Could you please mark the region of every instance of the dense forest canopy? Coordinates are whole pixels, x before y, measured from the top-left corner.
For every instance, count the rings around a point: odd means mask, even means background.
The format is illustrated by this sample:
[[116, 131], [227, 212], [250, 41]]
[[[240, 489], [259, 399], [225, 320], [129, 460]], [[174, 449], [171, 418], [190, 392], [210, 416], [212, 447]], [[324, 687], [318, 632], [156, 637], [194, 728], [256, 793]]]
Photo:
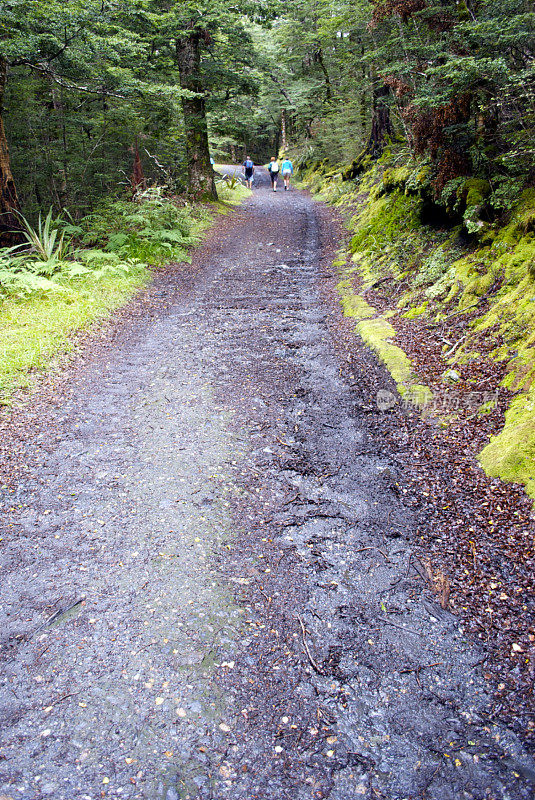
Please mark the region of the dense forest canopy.
[[173, 193], [188, 191], [199, 197], [216, 193], [209, 159], [240, 162], [247, 151], [260, 163], [282, 148], [290, 149], [298, 163], [320, 162], [345, 168], [344, 177], [351, 179], [392, 141], [427, 167], [435, 198], [446, 198], [455, 181], [470, 175], [489, 182], [495, 208], [505, 208], [523, 184], [534, 179], [535, 78], [533, 64], [535, 15], [529, 0], [297, 0], [236, 0], [178, 0], [12, 0], [0, 3], [0, 188], [3, 232], [17, 228], [17, 209], [31, 216], [52, 206], [79, 214], [89, 211], [103, 196], [125, 192], [140, 183], [164, 184]]

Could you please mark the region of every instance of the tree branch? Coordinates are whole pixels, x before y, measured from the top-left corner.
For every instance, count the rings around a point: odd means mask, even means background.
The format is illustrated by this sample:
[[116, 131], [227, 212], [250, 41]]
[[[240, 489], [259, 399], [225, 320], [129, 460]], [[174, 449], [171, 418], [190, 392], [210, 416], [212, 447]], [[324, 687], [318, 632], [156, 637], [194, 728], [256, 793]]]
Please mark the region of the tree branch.
[[19, 62], [32, 70], [40, 73], [64, 88], [71, 90], [92, 94], [103, 95], [120, 99], [127, 99], [125, 95], [120, 94], [106, 90], [104, 87], [97, 88], [70, 83], [60, 76], [57, 75], [45, 65], [37, 64], [27, 61]]

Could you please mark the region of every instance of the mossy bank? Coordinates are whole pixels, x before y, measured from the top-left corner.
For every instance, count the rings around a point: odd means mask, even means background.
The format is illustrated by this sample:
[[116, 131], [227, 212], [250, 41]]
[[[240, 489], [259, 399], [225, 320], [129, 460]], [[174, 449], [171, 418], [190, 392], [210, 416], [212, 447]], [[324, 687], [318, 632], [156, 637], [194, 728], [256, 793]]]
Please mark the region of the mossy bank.
[[304, 170], [305, 181], [317, 195], [338, 206], [346, 215], [350, 238], [335, 264], [340, 271], [339, 291], [345, 314], [355, 318], [357, 332], [377, 353], [389, 369], [405, 402], [409, 399], [444, 425], [461, 420], [476, 427], [478, 421], [494, 413], [495, 424], [486, 440], [478, 439], [480, 463], [489, 475], [524, 485], [530, 497], [535, 496], [535, 189], [522, 187], [516, 194], [510, 190], [505, 202], [503, 187], [494, 187], [481, 178], [456, 179], [447, 184], [438, 198], [431, 192], [429, 170], [425, 163], [412, 161], [401, 152], [387, 152], [352, 181], [323, 164]]

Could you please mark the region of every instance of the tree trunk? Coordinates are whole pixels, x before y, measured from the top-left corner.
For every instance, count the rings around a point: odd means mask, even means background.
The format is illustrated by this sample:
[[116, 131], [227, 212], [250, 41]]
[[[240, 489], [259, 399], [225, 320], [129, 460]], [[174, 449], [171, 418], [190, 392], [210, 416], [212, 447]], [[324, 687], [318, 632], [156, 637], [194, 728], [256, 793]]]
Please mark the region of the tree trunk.
[[319, 64], [324, 75], [325, 81], [326, 100], [329, 104], [332, 100], [332, 91], [330, 77], [325, 65], [323, 57], [323, 53], [321, 48], [319, 48], [314, 56]]
[[353, 180], [369, 166], [371, 159], [377, 159], [383, 151], [388, 139], [394, 137], [394, 129], [390, 117], [390, 112], [388, 102], [389, 86], [376, 80], [372, 80], [373, 90], [372, 95], [372, 114], [371, 131], [365, 148], [342, 174], [342, 180]]
[[131, 149], [133, 156], [133, 169], [131, 178], [132, 190], [133, 196], [137, 192], [146, 188], [146, 182], [139, 150], [138, 141], [137, 136]]
[[188, 168], [189, 191], [197, 199], [217, 200], [214, 172], [210, 162], [207, 121], [204, 94], [200, 74], [201, 41], [202, 31], [196, 29], [187, 35], [180, 37], [176, 43], [176, 59], [180, 76], [181, 87], [196, 95], [181, 98], [185, 127]]
[[0, 244], [5, 246], [22, 242], [24, 237], [18, 233], [22, 225], [18, 216], [20, 207], [10, 165], [9, 151], [2, 116], [4, 94], [7, 80], [7, 62], [0, 58]]
[[372, 123], [370, 136], [366, 148], [366, 152], [376, 158], [381, 155], [387, 139], [393, 137], [394, 132], [390, 117], [390, 111], [387, 99], [390, 92], [388, 85], [381, 83], [374, 87], [373, 91], [372, 114]]
[[53, 107], [61, 132], [62, 143], [63, 151], [62, 166], [58, 167], [58, 185], [57, 192], [58, 202], [60, 210], [67, 208], [68, 204], [67, 169], [67, 149], [66, 130], [63, 103], [58, 93], [58, 88], [51, 79], [51, 94]]
[[287, 146], [286, 123], [286, 113], [285, 109], [282, 109], [281, 118], [281, 135], [282, 147], [283, 151], [286, 151]]

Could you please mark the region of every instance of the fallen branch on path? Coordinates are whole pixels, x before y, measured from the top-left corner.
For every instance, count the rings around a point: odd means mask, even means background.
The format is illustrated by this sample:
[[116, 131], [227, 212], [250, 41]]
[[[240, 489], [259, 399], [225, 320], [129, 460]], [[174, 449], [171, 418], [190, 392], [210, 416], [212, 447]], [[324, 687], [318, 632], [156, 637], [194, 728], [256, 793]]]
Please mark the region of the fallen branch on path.
[[423, 665], [411, 668], [406, 668], [399, 670], [400, 674], [416, 672], [417, 673], [424, 669], [442, 665], [442, 662], [434, 662], [434, 663]]
[[46, 712], [46, 710], [50, 710], [56, 705], [68, 698], [77, 696], [81, 693], [81, 689], [80, 691], [72, 693], [68, 693], [62, 696], [48, 705], [45, 709]]
[[294, 496], [286, 500], [282, 503], [281, 504], [281, 508], [282, 508], [295, 502], [295, 500], [299, 499], [300, 495], [301, 494], [297, 493]]
[[304, 648], [309, 661], [314, 670], [319, 674], [323, 675], [324, 673], [323, 669], [316, 663], [311, 654], [306, 640], [306, 629], [302, 619], [298, 613], [297, 618], [300, 624], [302, 633], [302, 639]]
[[397, 624], [390, 620], [386, 618], [382, 617], [377, 617], [378, 620], [390, 625], [400, 630], [405, 632], [409, 632], [419, 636], [423, 636], [424, 634], [414, 629]]
[[40, 626], [36, 630], [33, 635], [34, 635], [43, 629], [49, 626], [56, 620], [63, 615], [67, 613], [75, 608], [86, 600], [86, 594], [80, 596], [77, 600], [70, 605], [65, 608], [60, 609], [53, 614]]
[[391, 560], [385, 552], [381, 549], [377, 547], [373, 546], [368, 546], [356, 550], [355, 552], [358, 553], [371, 550], [375, 550], [381, 554], [388, 562], [391, 562]]

